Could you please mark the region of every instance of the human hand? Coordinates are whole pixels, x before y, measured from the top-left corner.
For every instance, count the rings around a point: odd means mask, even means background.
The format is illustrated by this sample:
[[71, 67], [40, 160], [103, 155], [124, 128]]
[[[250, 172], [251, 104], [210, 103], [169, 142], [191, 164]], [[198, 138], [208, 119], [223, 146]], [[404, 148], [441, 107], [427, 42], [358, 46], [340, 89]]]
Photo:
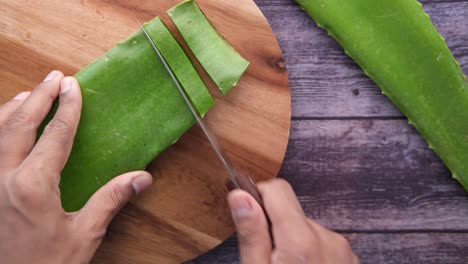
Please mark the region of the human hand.
[[277, 179], [258, 184], [258, 187], [263, 198], [265, 209], [271, 221], [275, 247], [273, 250], [265, 216], [259, 204], [247, 193], [241, 190], [234, 190], [228, 196], [228, 200], [236, 227], [239, 241], [240, 259], [242, 264], [358, 264], [359, 260], [352, 250], [347, 240], [342, 236], [323, 227], [306, 217], [290, 185], [285, 180]]
[[[24, 92], [0, 107], [0, 241], [0, 250], [1, 262], [18, 264], [27, 263], [71, 263], [89, 263], [104, 235], [109, 223], [119, 210], [134, 194], [142, 191], [152, 183], [152, 177], [146, 171], [134, 172], [122, 175], [115, 178], [95, 193], [80, 211], [72, 213], [65, 213], [61, 206], [59, 184], [61, 171], [64, 167], [70, 153], [80, 117], [82, 99], [78, 82], [71, 77], [64, 77], [61, 72], [53, 71], [31, 92]], [[59, 107], [52, 121], [48, 125], [35, 145], [37, 129], [50, 110], [53, 102], [59, 96]]]

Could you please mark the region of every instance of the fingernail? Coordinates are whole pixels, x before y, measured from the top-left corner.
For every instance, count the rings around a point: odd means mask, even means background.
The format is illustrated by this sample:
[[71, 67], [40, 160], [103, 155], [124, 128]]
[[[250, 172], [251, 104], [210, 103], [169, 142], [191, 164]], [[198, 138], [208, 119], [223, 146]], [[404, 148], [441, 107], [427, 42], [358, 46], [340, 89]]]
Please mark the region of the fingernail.
[[60, 94], [64, 94], [70, 91], [76, 84], [76, 80], [74, 78], [70, 77], [66, 77], [62, 79], [61, 83], [61, 87]]
[[58, 77], [61, 73], [62, 72], [58, 71], [54, 70], [55, 71], [50, 72], [46, 77], [43, 82], [45, 82], [53, 80]]
[[231, 210], [233, 217], [235, 221], [250, 217], [252, 215], [253, 209], [253, 208], [249, 201], [244, 197], [238, 197], [238, 198], [232, 201], [231, 202]]
[[143, 174], [136, 177], [132, 180], [132, 186], [136, 194], [140, 193], [146, 189], [152, 184], [153, 180], [151, 175], [149, 174]]
[[20, 93], [13, 98], [13, 100], [23, 101], [24, 100], [30, 95], [30, 92], [22, 92]]

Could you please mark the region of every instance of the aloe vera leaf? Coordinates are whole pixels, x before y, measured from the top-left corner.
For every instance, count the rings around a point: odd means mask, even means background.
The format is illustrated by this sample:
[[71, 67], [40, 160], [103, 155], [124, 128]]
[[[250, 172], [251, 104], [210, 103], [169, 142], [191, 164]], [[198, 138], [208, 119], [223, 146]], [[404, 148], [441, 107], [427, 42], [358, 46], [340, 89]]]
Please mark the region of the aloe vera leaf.
[[200, 115], [202, 115], [207, 112], [209, 108], [213, 105], [214, 101], [205, 85], [182, 48], [162, 20], [158, 16], [149, 23], [145, 24], [145, 28], [153, 29], [154, 34], [152, 36], [153, 41], [156, 45], [175, 74], [178, 80], [183, 87], [187, 94], [198, 111]]
[[209, 21], [198, 6], [194, 0], [187, 0], [172, 8], [167, 12], [171, 19], [178, 29], [189, 47], [208, 74], [216, 84], [223, 94], [227, 94], [230, 89], [235, 86], [243, 74], [249, 66], [249, 62], [238, 53], [234, 49], [216, 30]]
[[[177, 141], [180, 136], [195, 124], [195, 120], [173, 83], [163, 65], [157, 57], [148, 41], [140, 30], [119, 44], [75, 75], [81, 87], [83, 99], [83, 108], [80, 122], [70, 157], [62, 173], [60, 185], [62, 204], [66, 211], [74, 211], [80, 209], [94, 192], [114, 177], [126, 172], [145, 168], [150, 161], [169, 146]], [[207, 89], [199, 84], [199, 77], [193, 69], [189, 69], [185, 55], [182, 50], [172, 47], [161, 45], [161, 50], [169, 64], [179, 73], [179, 67], [184, 70], [185, 76], [180, 79], [184, 82], [198, 83], [197, 89]], [[157, 18], [144, 26], [156, 43], [174, 42], [166, 32]], [[198, 106], [197, 110], [204, 114], [212, 103], [208, 93], [188, 89], [188, 94], [197, 94], [191, 100]], [[51, 119], [57, 107], [56, 104], [42, 127]]]
[[458, 63], [418, 2], [414, 0], [399, 0], [385, 1], [363, 0], [344, 1], [338, 0], [296, 0], [302, 8], [344, 48], [346, 53], [354, 59], [369, 76], [407, 117], [410, 123], [414, 125], [427, 141], [429, 145], [440, 157], [451, 171], [454, 177], [468, 190], [468, 85]]

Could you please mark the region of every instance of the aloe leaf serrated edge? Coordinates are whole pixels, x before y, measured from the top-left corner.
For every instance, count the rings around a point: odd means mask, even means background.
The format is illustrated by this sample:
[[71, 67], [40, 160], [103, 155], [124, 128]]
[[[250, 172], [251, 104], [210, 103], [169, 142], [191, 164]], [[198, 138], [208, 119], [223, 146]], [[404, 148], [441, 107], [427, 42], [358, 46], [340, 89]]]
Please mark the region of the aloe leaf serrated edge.
[[345, 1], [335, 0], [296, 0], [302, 8], [344, 48], [346, 53], [354, 59], [366, 73], [407, 117], [410, 124], [414, 125], [427, 141], [429, 146], [437, 153], [451, 171], [453, 176], [468, 190], [468, 85], [458, 63], [422, 8], [421, 4], [414, 0], [400, 0], [384, 1], [362, 0]]

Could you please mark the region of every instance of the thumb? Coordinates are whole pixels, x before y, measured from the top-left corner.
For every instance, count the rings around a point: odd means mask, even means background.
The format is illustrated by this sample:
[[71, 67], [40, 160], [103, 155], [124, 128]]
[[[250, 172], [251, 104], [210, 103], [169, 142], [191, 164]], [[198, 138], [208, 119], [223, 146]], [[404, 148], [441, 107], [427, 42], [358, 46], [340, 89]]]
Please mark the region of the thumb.
[[109, 223], [119, 211], [134, 195], [139, 193], [146, 189], [151, 185], [153, 180], [151, 175], [147, 172], [143, 171], [135, 171], [118, 176], [99, 189], [89, 200], [86, 204], [78, 213], [77, 218], [79, 223], [97, 232], [105, 232]]
[[250, 263], [269, 264], [270, 262], [272, 248], [272, 244], [269, 233], [266, 219], [262, 209], [258, 203], [247, 192], [240, 190], [235, 190], [228, 194], [228, 201], [236, 228], [238, 237], [241, 263], [246, 264]]

